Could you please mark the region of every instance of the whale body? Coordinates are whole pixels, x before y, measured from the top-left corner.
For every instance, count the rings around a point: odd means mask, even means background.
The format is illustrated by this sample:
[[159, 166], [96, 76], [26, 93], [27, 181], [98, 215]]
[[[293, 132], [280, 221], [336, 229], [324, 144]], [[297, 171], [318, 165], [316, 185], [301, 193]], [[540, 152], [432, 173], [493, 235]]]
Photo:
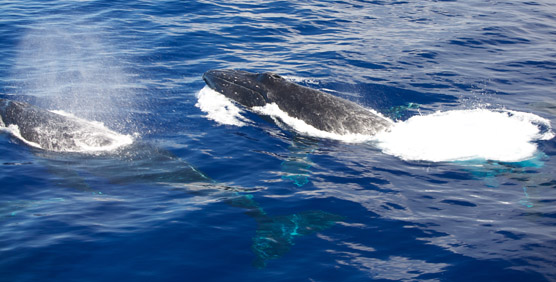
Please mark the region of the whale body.
[[253, 73], [239, 70], [226, 69], [222, 70], [210, 70], [204, 73], [203, 78], [209, 87], [248, 108], [263, 107], [268, 104], [275, 103], [279, 108], [290, 116], [301, 120], [319, 130], [343, 135], [350, 134], [374, 135], [388, 128], [392, 125], [391, 121], [375, 112], [365, 108], [351, 101], [291, 82], [276, 74], [270, 72], [260, 73]]
[[100, 125], [71, 116], [67, 116], [39, 108], [27, 103], [0, 98], [0, 126], [5, 127], [16, 126], [21, 139], [27, 143], [45, 150], [54, 151], [64, 151], [71, 152], [118, 147], [122, 143], [131, 143], [131, 139], [127, 140], [122, 140], [122, 136]]
[[139, 183], [165, 185], [178, 189], [186, 188], [197, 196], [202, 191], [214, 191], [214, 199], [222, 198], [231, 206], [244, 209], [246, 214], [255, 220], [257, 226], [252, 242], [251, 249], [255, 257], [252, 265], [260, 268], [264, 267], [268, 260], [275, 259], [287, 253], [294, 243], [295, 238], [320, 232], [331, 227], [344, 217], [318, 210], [305, 211], [287, 215], [277, 216], [269, 216], [253, 198], [252, 194], [244, 194], [240, 192], [254, 190], [217, 183], [189, 164], [164, 149], [140, 142], [134, 142], [115, 151], [97, 155], [83, 154], [62, 154], [58, 152], [77, 149], [92, 136], [94, 140], [89, 142], [97, 142], [101, 145], [112, 142], [110, 136], [113, 132], [89, 122], [69, 116], [62, 115], [36, 107], [27, 103], [3, 99], [0, 98], [0, 127], [17, 126], [20, 136], [27, 141], [37, 143], [43, 150], [34, 150], [38, 155], [44, 158], [50, 172], [56, 175], [57, 184], [88, 192], [95, 191], [81, 175], [93, 175], [106, 180], [113, 184], [134, 184]]

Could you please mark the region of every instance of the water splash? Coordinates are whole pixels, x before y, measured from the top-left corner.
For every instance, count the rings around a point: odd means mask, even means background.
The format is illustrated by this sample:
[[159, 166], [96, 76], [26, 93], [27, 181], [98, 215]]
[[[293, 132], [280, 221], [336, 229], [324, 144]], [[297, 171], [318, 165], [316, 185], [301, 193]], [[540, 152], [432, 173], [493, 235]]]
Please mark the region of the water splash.
[[248, 120], [242, 115], [243, 111], [230, 100], [226, 97], [206, 86], [197, 93], [198, 102], [194, 105], [202, 111], [207, 113], [206, 117], [220, 124], [239, 126], [239, 127], [247, 125]]
[[415, 116], [404, 122], [399, 122], [387, 131], [379, 134], [375, 137], [379, 147], [386, 153], [394, 155], [406, 160], [421, 160], [437, 162], [441, 161], [484, 160], [492, 160], [504, 162], [520, 162], [534, 157], [537, 151], [536, 141], [550, 139], [554, 137], [549, 121], [533, 114], [506, 110], [473, 109], [475, 110], [458, 110], [436, 113], [424, 116]]

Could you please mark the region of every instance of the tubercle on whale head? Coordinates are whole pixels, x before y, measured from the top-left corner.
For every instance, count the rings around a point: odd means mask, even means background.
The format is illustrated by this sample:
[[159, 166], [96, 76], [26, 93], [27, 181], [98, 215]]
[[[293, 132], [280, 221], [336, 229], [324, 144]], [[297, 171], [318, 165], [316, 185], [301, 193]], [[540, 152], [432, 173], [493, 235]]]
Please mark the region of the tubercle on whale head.
[[265, 84], [268, 83], [274, 83], [277, 81], [283, 81], [284, 79], [284, 78], [277, 74], [272, 72], [265, 72], [263, 73], [257, 74], [257, 78], [260, 82]]
[[267, 96], [267, 87], [265, 87], [265, 77], [260, 76], [264, 74], [253, 73], [237, 70], [224, 69], [220, 70], [209, 70], [203, 74], [203, 79], [210, 88], [247, 107], [263, 106], [270, 102]]

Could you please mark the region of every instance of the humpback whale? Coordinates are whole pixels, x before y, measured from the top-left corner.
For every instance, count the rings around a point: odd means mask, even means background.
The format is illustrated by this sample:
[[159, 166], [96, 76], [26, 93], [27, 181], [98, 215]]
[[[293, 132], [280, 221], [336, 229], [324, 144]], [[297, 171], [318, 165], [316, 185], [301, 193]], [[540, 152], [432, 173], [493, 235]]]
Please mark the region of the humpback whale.
[[[255, 257], [252, 265], [260, 268], [265, 266], [268, 260], [279, 258], [290, 250], [296, 238], [329, 229], [344, 217], [319, 210], [303, 211], [287, 215], [270, 216], [254, 199], [253, 194], [244, 194], [255, 190], [218, 184], [191, 165], [166, 150], [141, 142], [136, 142], [102, 154], [60, 154], [71, 149], [77, 150], [82, 147], [83, 138], [93, 136], [93, 141], [102, 144], [114, 142], [110, 135], [116, 133], [90, 122], [38, 108], [30, 104], [0, 98], [0, 127], [17, 126], [21, 138], [37, 144], [42, 150], [33, 151], [43, 159], [50, 172], [56, 175], [56, 182], [60, 185], [88, 192], [95, 191], [81, 175], [92, 175], [106, 180], [113, 185], [143, 184], [168, 186], [174, 189], [182, 189], [195, 194], [211, 192], [215, 198], [220, 198], [232, 206], [243, 209], [245, 214], [253, 219], [257, 225], [251, 248]], [[8, 208], [7, 214], [11, 216], [21, 210], [17, 206]], [[0, 208], [0, 219], [3, 212]]]
[[274, 103], [290, 116], [301, 120], [317, 129], [342, 135], [353, 134], [373, 135], [386, 129], [393, 125], [391, 121], [375, 112], [365, 108], [351, 101], [323, 92], [293, 83], [276, 74], [270, 72], [254, 73], [239, 70], [226, 69], [222, 70], [210, 70], [204, 73], [203, 78], [209, 87], [248, 108], [260, 107]]
[[116, 133], [100, 125], [71, 116], [67, 116], [38, 108], [28, 103], [4, 99], [0, 98], [0, 126], [16, 126], [21, 138], [26, 142], [40, 148], [51, 151], [59, 151], [76, 152], [85, 149], [93, 150], [99, 148], [111, 149], [123, 145], [131, 143], [131, 139], [124, 141], [119, 138], [123, 136]]

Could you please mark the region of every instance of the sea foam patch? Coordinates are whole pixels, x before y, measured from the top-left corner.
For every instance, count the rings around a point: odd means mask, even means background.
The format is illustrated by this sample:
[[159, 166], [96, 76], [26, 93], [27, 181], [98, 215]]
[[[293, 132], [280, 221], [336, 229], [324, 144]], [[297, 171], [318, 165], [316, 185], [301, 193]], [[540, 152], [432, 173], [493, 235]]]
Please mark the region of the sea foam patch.
[[459, 110], [440, 112], [423, 116], [415, 116], [405, 121], [396, 123], [392, 128], [377, 135], [376, 140], [379, 146], [385, 153], [394, 155], [406, 160], [445, 161], [456, 161], [480, 159], [507, 162], [519, 162], [534, 157], [538, 147], [534, 142], [540, 140], [547, 140], [554, 137], [549, 121], [533, 114], [504, 110], [473, 109], [475, 110]]
[[[358, 134], [341, 135], [316, 129], [302, 120], [290, 116], [275, 104], [271, 103], [261, 107], [252, 107], [253, 112], [269, 116], [302, 134], [315, 137], [330, 139], [351, 143], [373, 142], [385, 153], [393, 155], [405, 160], [416, 160], [437, 162], [448, 161], [483, 160], [491, 160], [505, 162], [519, 162], [533, 158], [537, 152], [537, 146], [536, 141], [550, 139], [554, 137], [549, 121], [534, 114], [507, 110], [499, 110], [477, 109], [448, 111], [413, 117], [405, 121], [397, 122], [390, 128], [374, 136]], [[206, 87], [199, 92], [197, 107], [206, 112], [208, 118], [222, 124], [241, 126], [246, 125], [247, 119], [241, 115], [242, 111], [233, 102], [223, 95]]]
[[241, 127], [246, 125], [247, 119], [241, 115], [243, 111], [225, 96], [213, 90], [207, 86], [206, 86], [196, 94], [198, 100], [195, 106], [207, 114], [206, 117], [220, 124], [227, 125], [232, 125]]

